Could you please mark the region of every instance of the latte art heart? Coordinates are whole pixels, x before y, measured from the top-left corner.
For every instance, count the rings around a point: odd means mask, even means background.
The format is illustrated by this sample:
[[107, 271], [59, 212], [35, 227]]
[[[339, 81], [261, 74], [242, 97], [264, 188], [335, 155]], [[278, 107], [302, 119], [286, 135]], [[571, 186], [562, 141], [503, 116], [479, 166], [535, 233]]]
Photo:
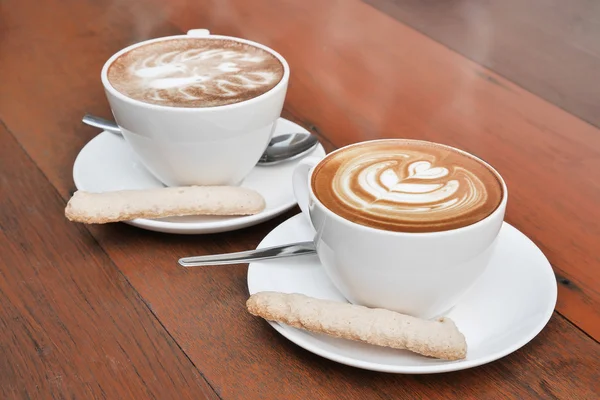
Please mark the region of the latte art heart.
[[[361, 200], [366, 208], [372, 203], [383, 200], [398, 205], [405, 204], [424, 204], [437, 202], [443, 199], [448, 199], [455, 194], [459, 187], [459, 181], [451, 180], [444, 183], [431, 183], [427, 181], [438, 180], [449, 175], [449, 171], [445, 168], [431, 168], [431, 164], [426, 161], [417, 161], [408, 166], [409, 174], [404, 180], [399, 176], [397, 170], [399, 162], [389, 162], [375, 163], [364, 168], [358, 175], [358, 186], [369, 194], [369, 198]], [[349, 174], [340, 177], [343, 181], [340, 188], [348, 196], [352, 195], [353, 176]]]
[[415, 232], [446, 230], [474, 223], [488, 215], [498, 206], [502, 196], [502, 189], [497, 175], [481, 162], [472, 157], [445, 146], [416, 141], [393, 141], [368, 142], [342, 150], [324, 161], [313, 175], [312, 185], [316, 195], [324, 205], [343, 217], [365, 225], [389, 230]]
[[262, 94], [273, 88], [283, 77], [283, 65], [274, 55], [263, 49], [232, 40], [216, 39], [173, 39], [148, 44], [134, 49], [118, 57], [109, 68], [108, 75], [109, 81], [117, 90], [130, 97], [147, 102], [162, 105], [189, 107], [206, 107], [236, 103]]

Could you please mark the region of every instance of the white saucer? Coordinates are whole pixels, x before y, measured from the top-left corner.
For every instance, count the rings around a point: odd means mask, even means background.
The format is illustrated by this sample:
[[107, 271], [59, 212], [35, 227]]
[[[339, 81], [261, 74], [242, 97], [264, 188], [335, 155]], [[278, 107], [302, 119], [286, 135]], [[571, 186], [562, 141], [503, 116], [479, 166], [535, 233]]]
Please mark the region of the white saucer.
[[[256, 166], [243, 182], [242, 186], [256, 190], [265, 198], [266, 206], [264, 211], [256, 215], [237, 217], [216, 217], [202, 216], [176, 217], [153, 220], [145, 219], [137, 219], [125, 222], [134, 226], [154, 231], [183, 234], [200, 234], [230, 231], [258, 224], [285, 212], [296, 204], [292, 187], [292, 173], [300, 159], [295, 159], [284, 163], [267, 166]], [[165, 186], [148, 172], [121, 136], [104, 131], [86, 144], [75, 160], [73, 172], [74, 183], [78, 189], [93, 192], [100, 192], [120, 190], [157, 188]], [[274, 136], [295, 132], [309, 132], [300, 126], [281, 117], [277, 123]], [[319, 144], [308, 156], [324, 157], [325, 151]]]
[[[551, 266], [539, 248], [517, 229], [505, 222], [500, 233], [497, 252], [488, 268], [475, 285], [446, 316], [452, 318], [466, 338], [468, 346], [467, 359], [459, 361], [446, 361], [428, 358], [406, 351], [390, 349], [312, 333], [277, 323], [269, 322], [280, 334], [301, 347], [318, 355], [343, 364], [376, 371], [411, 374], [438, 373], [466, 369], [490, 362], [512, 353], [533, 339], [544, 327], [552, 315], [557, 300], [557, 286]], [[296, 292], [318, 298], [342, 301], [346, 301], [325, 275], [316, 256], [311, 255], [251, 263], [248, 272], [248, 285], [250, 294], [262, 291]], [[279, 225], [259, 244], [258, 248], [293, 242], [311, 240], [314, 234], [305, 217], [300, 213]]]

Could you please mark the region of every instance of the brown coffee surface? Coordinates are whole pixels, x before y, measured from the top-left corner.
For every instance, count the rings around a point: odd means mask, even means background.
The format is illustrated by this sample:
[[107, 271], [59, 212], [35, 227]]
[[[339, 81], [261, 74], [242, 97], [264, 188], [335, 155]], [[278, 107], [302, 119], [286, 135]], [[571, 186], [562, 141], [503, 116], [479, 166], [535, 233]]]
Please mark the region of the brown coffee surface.
[[398, 232], [432, 232], [445, 231], [468, 226], [485, 218], [498, 208], [503, 196], [503, 188], [499, 177], [492, 169], [474, 157], [445, 145], [415, 140], [392, 139], [367, 142], [354, 145], [327, 156], [315, 169], [311, 181], [312, 188], [318, 200], [331, 211], [347, 220], [373, 228]]
[[119, 56], [108, 68], [107, 75], [109, 82], [116, 90], [133, 99], [153, 104], [175, 107], [211, 107], [237, 103], [248, 100], [268, 92], [281, 81], [284, 71], [282, 63], [270, 52], [254, 46], [231, 40], [219, 39], [183, 38], [158, 41], [137, 47]]

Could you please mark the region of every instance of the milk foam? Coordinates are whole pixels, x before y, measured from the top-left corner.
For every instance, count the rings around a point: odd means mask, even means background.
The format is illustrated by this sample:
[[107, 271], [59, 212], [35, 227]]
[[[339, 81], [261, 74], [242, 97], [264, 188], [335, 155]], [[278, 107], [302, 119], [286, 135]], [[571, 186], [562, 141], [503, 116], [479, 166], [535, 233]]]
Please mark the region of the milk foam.
[[152, 43], [133, 50], [118, 58], [109, 69], [109, 79], [116, 89], [131, 97], [158, 104], [185, 106], [214, 105], [230, 104], [260, 95], [275, 86], [282, 78], [283, 66], [272, 54], [256, 47], [227, 40], [180, 39]]
[[321, 182], [312, 183], [319, 199], [333, 211], [345, 217], [375, 227], [383, 226], [391, 230], [424, 231], [450, 229], [459, 225], [467, 225], [485, 217], [498, 206], [502, 192], [498, 178], [491, 170], [475, 159], [444, 146], [408, 145], [412, 143], [427, 143], [411, 141], [402, 142], [385, 141], [374, 144], [352, 147], [333, 156], [329, 166], [325, 163], [318, 175], [330, 175]]

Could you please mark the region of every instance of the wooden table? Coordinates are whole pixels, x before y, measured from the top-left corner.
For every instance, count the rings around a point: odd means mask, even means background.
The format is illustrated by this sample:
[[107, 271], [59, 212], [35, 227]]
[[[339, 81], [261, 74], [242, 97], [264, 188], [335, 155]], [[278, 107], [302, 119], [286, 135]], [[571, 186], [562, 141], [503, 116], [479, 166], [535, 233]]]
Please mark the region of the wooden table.
[[[161, 0], [5, 0], [0, 5], [0, 399], [74, 398], [143, 399], [256, 399], [319, 398], [364, 399], [535, 398], [600, 399], [600, 8], [595, 2], [546, 0], [505, 1], [329, 0]], [[501, 171], [511, 191], [506, 220], [530, 237], [548, 256], [560, 285], [556, 312], [543, 332], [525, 347], [495, 363], [462, 372], [425, 376], [407, 376], [369, 372], [330, 362], [297, 347], [245, 311], [247, 266], [185, 270], [174, 265], [178, 256], [233, 251], [255, 247], [267, 233], [298, 210], [255, 227], [236, 232], [192, 237], [153, 233], [121, 224], [88, 227], [66, 221], [62, 211], [73, 190], [72, 166], [77, 153], [98, 131], [79, 123], [84, 112], [111, 116], [99, 79], [101, 66], [110, 55], [132, 42], [200, 27], [261, 42], [280, 51], [291, 64], [292, 74], [284, 115], [317, 133], [328, 150], [361, 140], [388, 137], [409, 137], [443, 142], [480, 155]]]

